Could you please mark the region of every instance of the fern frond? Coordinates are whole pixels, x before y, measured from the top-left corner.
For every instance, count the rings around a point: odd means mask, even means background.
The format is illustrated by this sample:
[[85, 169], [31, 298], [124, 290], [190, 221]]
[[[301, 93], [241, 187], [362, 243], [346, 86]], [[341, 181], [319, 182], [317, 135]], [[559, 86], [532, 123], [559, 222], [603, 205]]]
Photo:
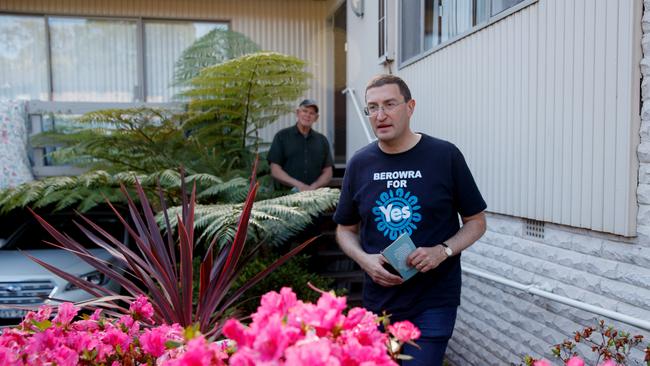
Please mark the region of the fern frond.
[[[263, 241], [271, 245], [277, 245], [283, 242], [309, 225], [315, 217], [333, 209], [338, 201], [339, 189], [323, 188], [318, 190], [299, 193], [255, 202], [250, 218], [250, 225], [248, 235], [249, 240], [257, 242]], [[241, 204], [221, 204], [219, 205], [201, 205], [196, 207], [195, 214], [195, 229], [201, 232], [200, 241], [206, 243], [215, 237], [220, 238], [219, 245], [225, 245], [231, 238], [241, 212]], [[176, 228], [177, 222], [176, 218], [180, 213], [178, 207], [171, 207], [168, 211], [172, 227]], [[162, 215], [158, 214], [158, 220], [162, 225]]]
[[258, 52], [260, 48], [246, 36], [240, 33], [228, 30], [214, 29], [194, 42], [191, 46], [184, 50], [175, 65], [174, 70], [174, 82], [178, 85], [184, 85], [192, 79], [197, 76], [201, 69], [210, 66], [222, 63], [227, 60], [251, 53]]

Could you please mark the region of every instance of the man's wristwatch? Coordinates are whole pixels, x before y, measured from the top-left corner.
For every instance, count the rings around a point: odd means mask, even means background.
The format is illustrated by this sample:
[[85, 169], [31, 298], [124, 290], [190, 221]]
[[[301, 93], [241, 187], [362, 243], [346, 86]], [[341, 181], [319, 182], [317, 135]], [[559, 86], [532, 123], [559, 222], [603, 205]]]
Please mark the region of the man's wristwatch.
[[447, 244], [443, 242], [443, 243], [439, 244], [443, 246], [443, 249], [447, 257], [451, 257], [453, 255], [453, 251]]

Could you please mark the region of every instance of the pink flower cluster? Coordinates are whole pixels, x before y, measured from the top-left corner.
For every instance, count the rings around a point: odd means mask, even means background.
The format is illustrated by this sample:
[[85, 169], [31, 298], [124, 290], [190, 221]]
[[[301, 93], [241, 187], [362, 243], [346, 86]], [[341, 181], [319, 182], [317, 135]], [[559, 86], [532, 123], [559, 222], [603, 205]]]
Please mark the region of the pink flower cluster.
[[[308, 365], [313, 366], [396, 365], [392, 357], [396, 353], [388, 348], [389, 336], [378, 330], [378, 316], [362, 308], [353, 308], [345, 315], [346, 299], [324, 292], [316, 304], [300, 302], [291, 288], [283, 288], [280, 293], [270, 292], [264, 295], [256, 313], [252, 314], [252, 322], [248, 327], [235, 320], [227, 321], [222, 332], [231, 339], [213, 342], [207, 340], [193, 328], [183, 329], [177, 324], [154, 326], [151, 322], [153, 308], [145, 296], [140, 296], [130, 304], [129, 313], [116, 319], [103, 317], [99, 309], [89, 316], [78, 317], [79, 309], [70, 303], [62, 303], [53, 319], [51, 307], [43, 306], [36, 312], [29, 312], [19, 326], [2, 330], [0, 334], [0, 365], [14, 366], [33, 365], [46, 365], [69, 366], [81, 364], [110, 365], [206, 366], [215, 365]], [[419, 337], [419, 332], [410, 322], [400, 322], [388, 327], [393, 343], [403, 344]]]
[[[237, 350], [228, 361], [231, 366], [277, 365], [296, 365], [325, 366], [352, 365], [396, 365], [387, 350], [388, 336], [378, 330], [378, 316], [362, 308], [353, 308], [346, 314], [342, 313], [346, 306], [346, 297], [338, 297], [324, 291], [316, 304], [304, 303], [296, 298], [296, 294], [289, 288], [282, 288], [280, 292], [269, 292], [262, 297], [261, 305], [252, 316], [252, 322], [248, 327], [236, 320], [227, 320], [223, 330], [225, 335], [236, 342]], [[405, 323], [395, 329], [403, 341], [410, 341], [420, 335], [416, 328]]]
[[112, 320], [102, 317], [99, 309], [91, 315], [83, 317], [79, 320], [73, 321], [80, 309], [69, 303], [60, 304], [56, 316], [51, 320], [52, 307], [43, 306], [36, 312], [29, 312], [18, 327], [5, 329], [0, 335], [0, 364], [10, 366], [55, 364], [61, 366], [71, 366], [81, 364], [123, 364], [126, 360], [132, 364], [145, 364], [153, 361], [165, 351], [165, 343], [171, 341], [181, 342], [183, 338], [183, 330], [179, 325], [170, 326], [164, 325], [159, 327], [142, 330], [144, 324], [139, 320], [150, 321], [154, 311], [146, 297], [140, 296], [130, 305], [130, 314]]

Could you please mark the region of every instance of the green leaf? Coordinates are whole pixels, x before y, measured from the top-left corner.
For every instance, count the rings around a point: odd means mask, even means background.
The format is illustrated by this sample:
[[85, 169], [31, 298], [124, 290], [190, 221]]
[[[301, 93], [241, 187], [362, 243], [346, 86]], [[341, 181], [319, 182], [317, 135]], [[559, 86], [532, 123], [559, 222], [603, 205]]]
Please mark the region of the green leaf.
[[51, 327], [52, 326], [52, 322], [50, 320], [46, 319], [42, 321], [32, 320], [32, 324], [37, 327], [40, 331], [43, 331]]

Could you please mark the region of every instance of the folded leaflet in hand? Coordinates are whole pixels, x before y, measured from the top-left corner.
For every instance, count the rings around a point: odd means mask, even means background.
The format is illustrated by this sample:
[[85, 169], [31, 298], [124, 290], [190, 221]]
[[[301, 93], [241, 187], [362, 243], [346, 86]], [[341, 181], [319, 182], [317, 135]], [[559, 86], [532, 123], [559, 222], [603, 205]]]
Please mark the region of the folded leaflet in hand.
[[406, 281], [418, 272], [416, 268], [412, 267], [407, 264], [407, 258], [411, 252], [413, 252], [416, 248], [407, 232], [400, 236], [392, 243], [389, 246], [382, 250], [381, 254], [385, 257], [390, 264], [399, 274]]

